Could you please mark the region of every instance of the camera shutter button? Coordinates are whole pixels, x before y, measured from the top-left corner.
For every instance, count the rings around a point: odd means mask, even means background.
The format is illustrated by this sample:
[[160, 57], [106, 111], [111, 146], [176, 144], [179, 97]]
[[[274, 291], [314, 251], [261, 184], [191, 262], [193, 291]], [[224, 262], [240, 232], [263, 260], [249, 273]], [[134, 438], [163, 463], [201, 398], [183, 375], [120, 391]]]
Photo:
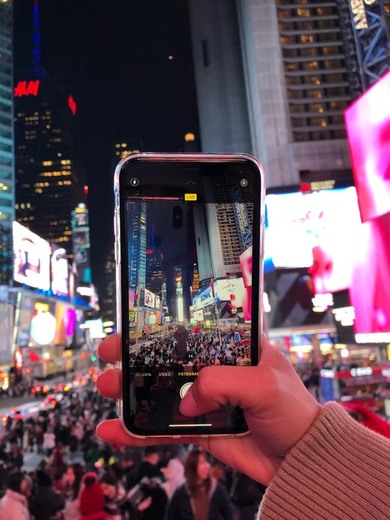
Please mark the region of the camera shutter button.
[[191, 382], [186, 382], [180, 389], [180, 395], [181, 399], [183, 399], [185, 395], [193, 383]]

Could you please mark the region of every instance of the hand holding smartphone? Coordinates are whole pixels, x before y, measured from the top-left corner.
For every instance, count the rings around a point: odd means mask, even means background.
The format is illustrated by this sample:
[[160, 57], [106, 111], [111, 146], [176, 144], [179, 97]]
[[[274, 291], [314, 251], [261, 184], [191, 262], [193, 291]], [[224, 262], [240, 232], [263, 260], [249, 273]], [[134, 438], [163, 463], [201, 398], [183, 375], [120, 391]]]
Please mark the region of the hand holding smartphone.
[[116, 255], [118, 328], [122, 343], [122, 419], [124, 427], [132, 435], [142, 437], [152, 436], [225, 435], [245, 434], [247, 429], [242, 410], [229, 405], [195, 418], [183, 416], [179, 410], [180, 401], [203, 367], [215, 365], [216, 377], [219, 366], [248, 366], [257, 364], [259, 339], [262, 332], [262, 260], [264, 204], [264, 176], [261, 165], [249, 155], [185, 154], [139, 154], [127, 157], [120, 162], [115, 173], [115, 251]]

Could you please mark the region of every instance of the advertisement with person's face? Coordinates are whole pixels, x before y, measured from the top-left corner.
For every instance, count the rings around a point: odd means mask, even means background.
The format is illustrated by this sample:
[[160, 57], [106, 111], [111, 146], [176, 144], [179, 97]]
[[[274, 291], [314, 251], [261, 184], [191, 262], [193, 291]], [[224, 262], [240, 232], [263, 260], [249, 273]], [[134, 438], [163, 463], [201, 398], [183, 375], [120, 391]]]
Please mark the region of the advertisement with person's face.
[[388, 72], [345, 111], [345, 119], [355, 182], [358, 193], [362, 221], [367, 221], [390, 212], [390, 72]]
[[13, 241], [14, 263], [14, 281], [25, 284], [31, 287], [46, 290], [50, 290], [50, 247], [49, 243], [30, 231], [30, 230], [16, 222], [13, 222]]

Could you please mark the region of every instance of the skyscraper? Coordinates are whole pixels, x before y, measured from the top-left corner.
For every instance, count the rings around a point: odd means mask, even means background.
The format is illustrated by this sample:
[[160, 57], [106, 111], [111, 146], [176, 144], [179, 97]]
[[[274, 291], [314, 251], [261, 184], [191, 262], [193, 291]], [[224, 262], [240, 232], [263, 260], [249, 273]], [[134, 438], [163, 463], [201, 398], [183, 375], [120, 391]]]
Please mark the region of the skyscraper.
[[84, 198], [83, 189], [83, 172], [76, 162], [72, 141], [72, 120], [75, 108], [70, 97], [44, 73], [37, 75], [35, 70], [33, 74], [17, 81], [15, 88], [15, 130], [16, 152], [16, 215], [18, 221], [43, 238], [63, 247], [72, 255], [72, 238], [71, 213]]
[[53, 81], [41, 65], [39, 6], [35, 1], [31, 63], [31, 67], [23, 71], [17, 71], [14, 90], [15, 116], [16, 208], [16, 217], [19, 222], [43, 238], [66, 249], [70, 259], [72, 255], [72, 237], [71, 214], [78, 204], [84, 201], [84, 172], [77, 163], [73, 142], [73, 128], [77, 107], [75, 100], [65, 87]]
[[[278, 186], [298, 183], [301, 179], [351, 176], [349, 152], [345, 132], [343, 111], [354, 99], [349, 66], [339, 16], [338, 1], [321, 2], [310, 0], [287, 1], [283, 0], [218, 0], [211, 2], [204, 0], [189, 0], [202, 146], [205, 152], [231, 151], [252, 153], [264, 164], [268, 186]], [[385, 1], [385, 9], [389, 12], [389, 2]]]
[[133, 290], [136, 296], [138, 305], [143, 305], [143, 292], [146, 287], [146, 248], [147, 240], [146, 223], [147, 219], [146, 206], [145, 202], [129, 202], [127, 209], [128, 220], [127, 225], [129, 230], [128, 251], [128, 271], [129, 289]]
[[14, 161], [13, 126], [13, 73], [12, 50], [12, 1], [2, 1], [0, 5], [0, 81], [1, 85], [0, 94], [0, 285], [8, 284], [11, 261], [11, 226], [15, 217], [14, 182]]

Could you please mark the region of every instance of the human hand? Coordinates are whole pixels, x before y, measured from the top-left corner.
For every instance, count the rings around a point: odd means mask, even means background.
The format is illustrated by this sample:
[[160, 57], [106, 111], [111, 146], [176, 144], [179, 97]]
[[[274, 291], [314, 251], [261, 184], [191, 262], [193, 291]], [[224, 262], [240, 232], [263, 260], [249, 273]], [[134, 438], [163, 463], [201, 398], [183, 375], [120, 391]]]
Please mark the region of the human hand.
[[[267, 486], [276, 473], [285, 456], [310, 427], [322, 407], [307, 390], [295, 370], [282, 353], [272, 347], [268, 340], [263, 336], [261, 358], [259, 364], [253, 367], [225, 366], [202, 368], [197, 379], [187, 392], [180, 405], [180, 410], [183, 415], [190, 416], [202, 415], [228, 403], [234, 407], [239, 405], [244, 411], [250, 434], [242, 436], [234, 437], [211, 436], [207, 437], [195, 436], [187, 436], [180, 438], [159, 437], [137, 438], [128, 434], [119, 419], [104, 421], [97, 426], [97, 435], [104, 441], [122, 445], [141, 446], [180, 443], [191, 443], [199, 445], [224, 463], [244, 473]], [[105, 397], [119, 399], [121, 394], [121, 370], [111, 367], [101, 374], [97, 381], [98, 391]], [[120, 360], [120, 337], [112, 334], [99, 345], [98, 354], [104, 361], [113, 362]]]

